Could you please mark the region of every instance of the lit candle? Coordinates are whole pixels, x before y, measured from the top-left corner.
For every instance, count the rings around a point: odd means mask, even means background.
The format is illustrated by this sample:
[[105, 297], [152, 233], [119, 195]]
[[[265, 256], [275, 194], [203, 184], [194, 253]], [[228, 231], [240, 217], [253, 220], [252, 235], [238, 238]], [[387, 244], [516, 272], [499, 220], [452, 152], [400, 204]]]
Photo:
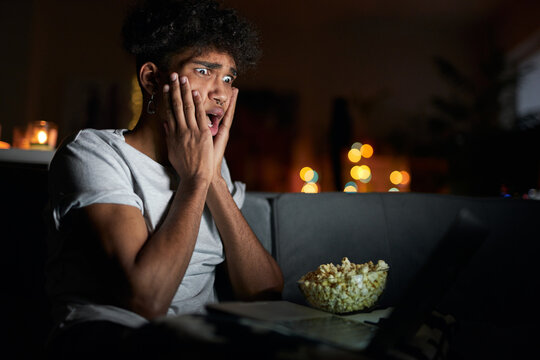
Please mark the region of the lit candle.
[[31, 126], [32, 126], [30, 142], [30, 148], [32, 149], [51, 150], [55, 148], [57, 135], [57, 127], [54, 123], [41, 120], [33, 122]]

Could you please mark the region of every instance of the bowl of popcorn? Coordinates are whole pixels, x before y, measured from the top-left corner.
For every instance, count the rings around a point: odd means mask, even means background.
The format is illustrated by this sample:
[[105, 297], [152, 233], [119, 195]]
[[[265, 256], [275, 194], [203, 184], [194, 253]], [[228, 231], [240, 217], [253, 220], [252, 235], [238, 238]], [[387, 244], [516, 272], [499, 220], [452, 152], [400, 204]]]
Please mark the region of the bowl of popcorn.
[[370, 309], [374, 306], [385, 287], [389, 265], [381, 259], [375, 265], [372, 261], [362, 264], [354, 264], [345, 256], [340, 264], [322, 264], [317, 269], [302, 276], [298, 282], [301, 291], [310, 305], [316, 308], [333, 313], [340, 314]]

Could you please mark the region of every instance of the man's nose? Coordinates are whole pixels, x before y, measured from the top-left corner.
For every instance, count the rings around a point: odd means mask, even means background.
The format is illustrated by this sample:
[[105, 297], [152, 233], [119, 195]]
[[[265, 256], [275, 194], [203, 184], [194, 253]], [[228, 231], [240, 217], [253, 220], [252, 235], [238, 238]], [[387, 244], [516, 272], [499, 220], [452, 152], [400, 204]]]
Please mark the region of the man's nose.
[[213, 82], [212, 88], [209, 94], [209, 98], [216, 102], [218, 105], [223, 106], [226, 102], [228, 98], [228, 96], [225, 84], [219, 79], [215, 79], [217, 80]]

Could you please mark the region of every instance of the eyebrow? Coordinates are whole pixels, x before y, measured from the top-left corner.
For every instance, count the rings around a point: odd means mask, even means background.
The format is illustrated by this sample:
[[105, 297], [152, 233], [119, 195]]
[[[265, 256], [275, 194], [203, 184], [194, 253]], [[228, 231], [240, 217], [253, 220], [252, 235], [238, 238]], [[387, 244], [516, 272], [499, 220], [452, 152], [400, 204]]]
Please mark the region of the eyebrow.
[[[207, 61], [197, 60], [193, 60], [193, 63], [197, 64], [202, 65], [210, 69], [219, 69], [223, 67], [223, 65], [218, 63], [206, 62]], [[231, 66], [230, 71], [236, 78], [237, 74], [237, 70], [235, 68], [232, 67]]]

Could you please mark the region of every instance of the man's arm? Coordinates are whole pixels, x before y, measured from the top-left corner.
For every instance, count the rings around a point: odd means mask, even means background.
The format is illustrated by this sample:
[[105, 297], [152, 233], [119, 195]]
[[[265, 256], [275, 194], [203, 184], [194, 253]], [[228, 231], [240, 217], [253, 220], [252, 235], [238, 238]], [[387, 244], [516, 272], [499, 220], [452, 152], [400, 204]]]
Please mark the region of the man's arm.
[[125, 307], [147, 318], [153, 318], [165, 314], [184, 276], [193, 252], [197, 237], [207, 191], [207, 186], [201, 183], [189, 184], [183, 182], [174, 197], [169, 211], [162, 224], [155, 233], [149, 236], [144, 219], [139, 209], [132, 206], [112, 204], [94, 204], [75, 211], [71, 219], [77, 231], [75, 236], [100, 245], [101, 250], [112, 264], [116, 274], [110, 274], [122, 280], [111, 290], [116, 292], [113, 296]]
[[264, 249], [239, 210], [231, 195], [223, 178], [215, 179], [208, 190], [207, 203], [221, 236], [224, 247], [227, 271], [235, 294], [237, 298], [246, 300], [263, 299], [274, 299], [280, 296], [283, 288], [283, 278], [280, 268], [270, 254]]

